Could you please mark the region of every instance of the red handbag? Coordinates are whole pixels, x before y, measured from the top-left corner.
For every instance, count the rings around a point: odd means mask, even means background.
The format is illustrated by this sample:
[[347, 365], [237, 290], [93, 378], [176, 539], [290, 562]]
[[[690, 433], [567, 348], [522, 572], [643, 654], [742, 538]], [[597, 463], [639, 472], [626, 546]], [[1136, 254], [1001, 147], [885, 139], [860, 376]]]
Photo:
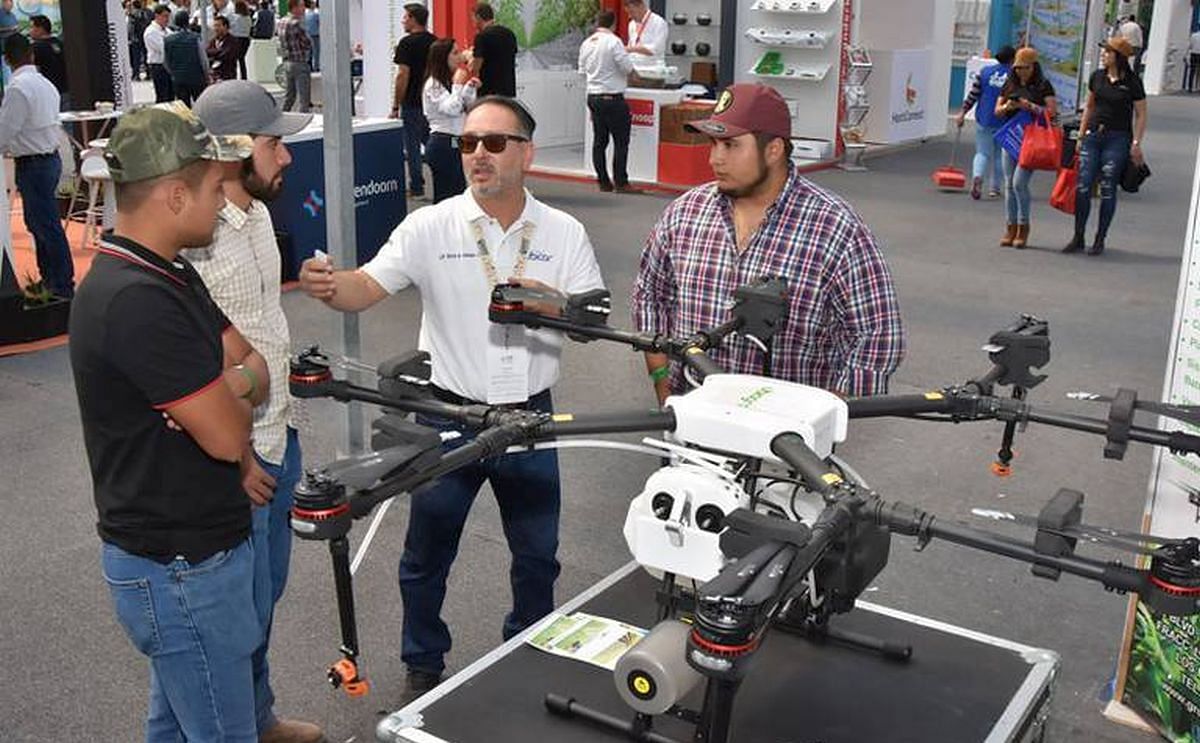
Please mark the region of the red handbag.
[[1075, 214], [1076, 191], [1078, 176], [1078, 160], [1076, 156], [1069, 167], [1060, 169], [1058, 173], [1057, 179], [1050, 196], [1049, 202], [1052, 207], [1067, 214]]
[[1051, 124], [1048, 114], [1044, 110], [1040, 121], [1036, 119], [1033, 124], [1025, 127], [1018, 165], [1027, 170], [1058, 170], [1061, 164], [1062, 152], [1062, 131]]

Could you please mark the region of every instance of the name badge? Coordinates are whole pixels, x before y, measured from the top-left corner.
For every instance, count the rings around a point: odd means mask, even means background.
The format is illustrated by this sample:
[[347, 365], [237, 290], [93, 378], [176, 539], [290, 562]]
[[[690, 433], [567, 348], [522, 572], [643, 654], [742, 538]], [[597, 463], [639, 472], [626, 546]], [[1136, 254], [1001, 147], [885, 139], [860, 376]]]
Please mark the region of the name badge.
[[486, 402], [490, 404], [508, 404], [528, 401], [529, 377], [529, 354], [526, 342], [526, 329], [519, 326], [491, 324], [489, 331], [489, 339], [487, 359], [488, 385]]

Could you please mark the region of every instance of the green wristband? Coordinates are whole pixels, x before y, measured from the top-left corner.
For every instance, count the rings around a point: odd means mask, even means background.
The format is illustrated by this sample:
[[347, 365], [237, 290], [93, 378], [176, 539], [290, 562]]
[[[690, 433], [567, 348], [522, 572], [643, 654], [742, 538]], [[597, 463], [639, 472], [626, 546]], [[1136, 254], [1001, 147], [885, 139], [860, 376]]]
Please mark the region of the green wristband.
[[649, 375], [653, 382], [657, 383], [667, 378], [670, 373], [670, 368], [668, 364], [657, 368], [649, 372]]
[[241, 364], [235, 364], [232, 368], [240, 372], [249, 383], [249, 389], [245, 393], [241, 395], [241, 399], [252, 400], [257, 389], [257, 376], [254, 371]]

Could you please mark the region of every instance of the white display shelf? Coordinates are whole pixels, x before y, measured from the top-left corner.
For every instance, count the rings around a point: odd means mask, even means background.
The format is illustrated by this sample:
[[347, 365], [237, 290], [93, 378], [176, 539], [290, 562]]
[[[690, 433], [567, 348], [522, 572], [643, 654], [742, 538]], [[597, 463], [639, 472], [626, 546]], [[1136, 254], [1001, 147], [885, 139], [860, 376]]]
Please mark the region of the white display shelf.
[[745, 33], [748, 38], [761, 45], [785, 48], [823, 49], [828, 45], [831, 34], [827, 32], [805, 30], [755, 27], [747, 29]]
[[812, 14], [825, 14], [837, 0], [755, 0], [750, 10], [783, 13]]
[[828, 75], [832, 65], [828, 64], [819, 65], [785, 65], [785, 73], [779, 74], [760, 73], [751, 68], [749, 74], [762, 79], [803, 81], [810, 82], [820, 82]]

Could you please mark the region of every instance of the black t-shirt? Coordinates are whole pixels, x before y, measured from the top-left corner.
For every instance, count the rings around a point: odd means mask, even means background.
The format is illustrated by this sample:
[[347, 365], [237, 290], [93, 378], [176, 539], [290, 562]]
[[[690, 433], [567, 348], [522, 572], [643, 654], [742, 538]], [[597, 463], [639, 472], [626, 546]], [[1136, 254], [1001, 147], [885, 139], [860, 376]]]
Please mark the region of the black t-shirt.
[[1094, 105], [1088, 127], [1094, 132], [1101, 126], [1110, 131], [1132, 131], [1134, 101], [1144, 100], [1146, 96], [1142, 82], [1136, 74], [1128, 73], [1116, 83], [1111, 82], [1105, 69], [1094, 71], [1089, 81], [1089, 89], [1094, 95]]
[[423, 86], [429, 49], [437, 37], [428, 31], [422, 31], [405, 36], [397, 44], [394, 55], [394, 64], [408, 66], [410, 72], [403, 102], [405, 106], [421, 106], [421, 93]]
[[477, 94], [481, 97], [488, 95], [502, 95], [515, 98], [516, 92], [515, 59], [518, 49], [517, 39], [510, 29], [493, 23], [475, 36], [473, 51], [474, 57], [483, 60], [480, 75], [481, 84]]
[[1047, 99], [1056, 95], [1053, 87], [1049, 80], [1044, 78], [1025, 84], [1021, 84], [1015, 72], [1010, 72], [1009, 76], [1001, 90], [1000, 97], [1012, 100], [1026, 100], [1043, 107]]
[[70, 352], [86, 448], [91, 467], [100, 538], [132, 553], [165, 560], [181, 554], [194, 563], [240, 543], [251, 533], [250, 504], [241, 486], [238, 465], [211, 458], [188, 433], [169, 428], [161, 415], [166, 408], [222, 382], [223, 354], [221, 335], [230, 323], [213, 301], [197, 272], [183, 259], [173, 264], [130, 240], [109, 235], [74, 298], [70, 321]]
[[34, 62], [38, 69], [56, 88], [61, 93], [67, 92], [67, 81], [63, 47], [63, 43], [56, 37], [52, 36], [45, 39], [32, 41]]

